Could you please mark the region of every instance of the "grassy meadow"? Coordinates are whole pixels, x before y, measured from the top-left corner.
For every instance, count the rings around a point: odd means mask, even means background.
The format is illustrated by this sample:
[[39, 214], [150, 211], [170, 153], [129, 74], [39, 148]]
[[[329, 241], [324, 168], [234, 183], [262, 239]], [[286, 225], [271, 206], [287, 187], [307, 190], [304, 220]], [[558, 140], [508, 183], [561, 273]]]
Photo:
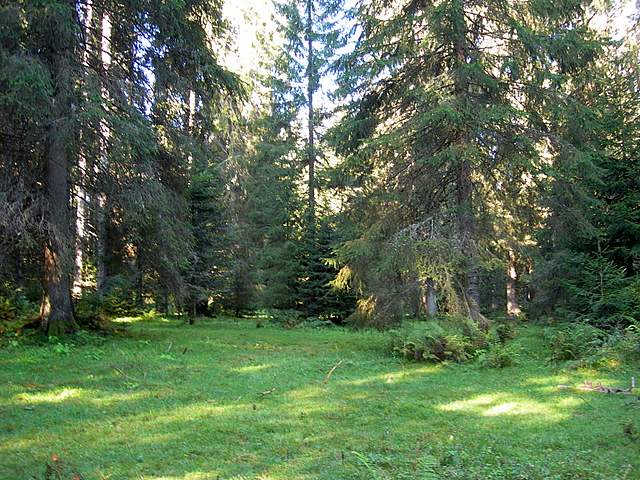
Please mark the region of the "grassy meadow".
[[566, 370], [548, 362], [538, 327], [522, 327], [515, 342], [520, 351], [517, 366], [500, 369], [483, 369], [475, 364], [445, 365], [406, 363], [386, 354], [386, 337], [379, 333], [331, 329], [256, 327], [255, 320], [204, 319], [191, 326], [178, 319], [121, 319], [127, 331], [110, 338], [88, 335], [52, 342], [2, 338], [0, 358], [0, 480], [58, 478], [58, 469], [66, 478], [186, 480], [233, 479], [640, 479], [640, 400], [634, 395], [613, 395], [558, 388], [558, 384], [577, 386], [587, 379], [625, 387], [633, 371], [623, 365], [606, 371]]

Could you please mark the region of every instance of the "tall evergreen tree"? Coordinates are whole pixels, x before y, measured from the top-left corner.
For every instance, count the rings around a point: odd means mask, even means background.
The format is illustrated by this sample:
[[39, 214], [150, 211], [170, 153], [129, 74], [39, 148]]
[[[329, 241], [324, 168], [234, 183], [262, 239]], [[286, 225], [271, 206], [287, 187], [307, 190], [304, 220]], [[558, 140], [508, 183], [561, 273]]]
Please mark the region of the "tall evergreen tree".
[[326, 107], [321, 105], [318, 98], [324, 77], [329, 73], [330, 67], [338, 49], [343, 45], [339, 22], [344, 0], [304, 0], [303, 2], [289, 1], [276, 4], [276, 11], [282, 17], [281, 32], [284, 37], [284, 43], [282, 48], [283, 64], [293, 89], [290, 93], [298, 107], [306, 107], [306, 143], [303, 155], [307, 169], [307, 198], [306, 227], [309, 232], [314, 232], [317, 203], [317, 173], [318, 162], [322, 156], [322, 150], [318, 144], [318, 134], [324, 120], [328, 114]]
[[[40, 93], [31, 97], [31, 112], [24, 112], [37, 128], [10, 141], [37, 146], [20, 176], [11, 175], [1, 193], [11, 207], [29, 214], [23, 223], [3, 221], [3, 229], [30, 237], [44, 247], [43, 263], [45, 295], [42, 310], [43, 324], [51, 335], [74, 329], [75, 325], [70, 292], [72, 275], [92, 271], [100, 293], [108, 287], [108, 279], [118, 274], [137, 275], [142, 288], [142, 279], [158, 279], [178, 297], [185, 289], [185, 272], [189, 267], [192, 241], [186, 186], [196, 160], [205, 168], [224, 159], [208, 157], [207, 143], [219, 141], [230, 101], [240, 89], [236, 77], [220, 66], [215, 48], [223, 49], [221, 38], [226, 27], [220, 20], [221, 2], [209, 0], [155, 4], [144, 2], [17, 2], [1, 9], [13, 30], [2, 46], [2, 83], [8, 87], [3, 115], [13, 115], [19, 89], [29, 88]], [[1, 159], [3, 173], [17, 168], [17, 157]], [[24, 72], [20, 86], [10, 77], [12, 68]], [[74, 263], [74, 224], [78, 228]], [[87, 282], [76, 282], [78, 295]], [[93, 241], [87, 241], [87, 232], [91, 232]], [[176, 222], [166, 222], [167, 217], [174, 217]], [[20, 187], [25, 178], [31, 183]], [[3, 136], [3, 146], [10, 140]]]
[[[370, 193], [369, 199], [386, 213], [364, 222], [367, 230], [375, 229], [382, 241], [390, 241], [397, 232], [411, 225], [418, 227], [432, 221], [440, 225], [437, 230], [460, 255], [459, 295], [463, 312], [481, 325], [486, 323], [480, 311], [479, 276], [492, 238], [492, 206], [485, 191], [492, 191], [492, 202], [499, 202], [500, 208], [514, 213], [513, 194], [530, 187], [542, 168], [541, 152], [546, 141], [554, 142], [554, 126], [543, 121], [538, 110], [556, 103], [563, 93], [560, 87], [575, 69], [584, 68], [599, 51], [599, 43], [587, 26], [588, 18], [583, 5], [569, 1], [552, 5], [546, 2], [516, 3], [451, 0], [434, 4], [419, 1], [359, 3], [354, 14], [360, 30], [354, 51], [340, 63], [342, 91], [346, 98], [356, 98], [347, 104], [345, 119], [334, 135], [341, 152], [350, 156], [342, 167], [356, 187]], [[429, 263], [430, 251], [423, 251], [423, 258]]]

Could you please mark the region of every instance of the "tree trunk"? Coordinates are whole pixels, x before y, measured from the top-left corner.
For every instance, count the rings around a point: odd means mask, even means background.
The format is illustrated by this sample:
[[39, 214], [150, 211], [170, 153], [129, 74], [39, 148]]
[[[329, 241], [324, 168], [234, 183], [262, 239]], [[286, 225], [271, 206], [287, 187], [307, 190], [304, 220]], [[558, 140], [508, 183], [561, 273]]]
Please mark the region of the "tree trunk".
[[513, 252], [509, 250], [508, 257], [506, 290], [507, 306], [507, 315], [510, 317], [517, 317], [522, 313], [518, 302], [516, 285], [517, 281], [517, 274], [515, 256]]
[[308, 58], [307, 73], [308, 119], [308, 153], [308, 205], [309, 227], [310, 231], [314, 231], [315, 227], [315, 211], [316, 207], [315, 190], [315, 168], [316, 158], [314, 140], [314, 110], [313, 99], [315, 87], [314, 57], [313, 42], [313, 0], [307, 0], [307, 38]]
[[462, 253], [467, 262], [465, 285], [465, 299], [468, 309], [468, 313], [471, 318], [476, 321], [481, 320], [479, 296], [479, 286], [478, 271], [474, 238], [475, 230], [475, 220], [473, 212], [473, 202], [472, 185], [468, 160], [463, 158], [460, 163], [457, 182], [458, 232], [460, 237]]
[[[191, 87], [188, 94], [187, 115], [187, 120], [185, 126], [185, 133], [188, 137], [192, 138], [194, 131], [194, 124], [196, 104], [196, 97], [195, 92]], [[195, 169], [192, 151], [192, 141], [190, 141], [189, 151], [188, 156], [187, 162], [188, 172], [188, 181], [190, 185], [191, 179], [195, 173]]]
[[[96, 285], [98, 293], [102, 294], [104, 290], [107, 276], [106, 259], [108, 250], [107, 243], [108, 199], [104, 189], [97, 194], [96, 217]], [[102, 15], [101, 30], [101, 61], [103, 78], [105, 77], [109, 69], [111, 62], [111, 33], [112, 27], [109, 13], [105, 11]], [[96, 168], [96, 175], [104, 174], [108, 167], [108, 145], [111, 132], [107, 121], [103, 118], [100, 122], [100, 155], [99, 164]], [[109, 92], [104, 79], [101, 89], [102, 102], [106, 104], [109, 99]]]
[[[23, 272], [23, 259], [20, 244], [16, 243], [13, 248], [13, 255], [15, 274], [15, 278], [17, 285], [22, 285], [24, 277]], [[2, 263], [2, 257], [0, 254], [0, 266]]]
[[[70, 190], [69, 185], [70, 158], [69, 145], [72, 144], [71, 123], [73, 86], [72, 69], [71, 65], [73, 52], [74, 34], [70, 33], [67, 38], [54, 40], [50, 60], [50, 64], [54, 85], [54, 92], [52, 112], [46, 144], [46, 198], [48, 207], [47, 214], [47, 236], [44, 243], [44, 280], [45, 294], [41, 308], [42, 329], [49, 335], [60, 335], [74, 331], [76, 327], [71, 300], [71, 277], [73, 270], [73, 244], [71, 228]], [[65, 26], [73, 25], [75, 6], [74, 1], [67, 1], [65, 11], [58, 14], [67, 16], [68, 25], [64, 25], [59, 34], [64, 35]]]
[[[77, 298], [82, 295], [83, 283], [84, 249], [86, 245], [87, 215], [88, 194], [85, 188], [87, 181], [87, 158], [88, 152], [83, 152], [78, 157], [78, 162], [77, 175], [78, 181], [75, 187], [76, 208], [75, 231], [76, 231], [75, 242], [73, 295]], [[93, 7], [92, 0], [87, 0], [83, 13], [83, 33], [85, 42], [83, 53], [83, 63], [86, 68], [90, 61], [92, 38], [91, 30], [93, 18]], [[81, 130], [81, 149], [84, 143], [89, 141], [85, 138], [88, 131]], [[85, 85], [87, 82], [87, 78], [85, 78]]]
[[438, 314], [437, 300], [437, 296], [433, 280], [425, 280], [423, 287], [423, 303], [426, 314], [429, 318], [433, 317]]
[[[458, 169], [456, 182], [457, 224], [461, 247], [461, 252], [467, 262], [464, 284], [464, 299], [469, 317], [483, 327], [487, 327], [487, 320], [480, 312], [479, 277], [475, 239], [476, 230], [473, 197], [472, 169], [468, 155], [468, 151], [470, 139], [467, 125], [462, 123], [457, 141]], [[454, 84], [454, 92], [463, 114], [468, 110], [466, 103], [469, 101], [469, 81], [466, 66], [468, 58], [466, 39], [467, 30], [464, 9], [464, 0], [452, 6], [452, 23], [457, 26], [454, 32], [455, 65]]]

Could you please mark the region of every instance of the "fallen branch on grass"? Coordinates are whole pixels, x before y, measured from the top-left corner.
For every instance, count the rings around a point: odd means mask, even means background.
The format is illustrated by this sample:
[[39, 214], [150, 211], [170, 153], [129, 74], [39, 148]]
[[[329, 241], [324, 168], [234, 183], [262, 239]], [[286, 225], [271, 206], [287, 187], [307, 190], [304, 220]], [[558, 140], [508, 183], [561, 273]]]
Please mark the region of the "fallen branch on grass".
[[340, 360], [337, 364], [332, 367], [326, 375], [324, 379], [323, 384], [327, 384], [331, 376], [334, 372], [343, 362], [343, 360]]
[[274, 387], [270, 389], [259, 393], [259, 396], [265, 396], [274, 393], [276, 391], [276, 387]]
[[125, 378], [135, 383], [144, 384], [152, 386], [162, 386], [163, 384], [152, 382], [146, 381], [147, 373], [145, 372], [143, 373], [143, 377], [141, 378], [134, 377], [128, 374], [120, 368], [114, 365], [111, 365], [111, 368]]
[[[594, 385], [592, 381], [586, 381], [580, 386], [575, 389], [585, 391], [591, 391], [608, 394], [632, 394], [636, 386], [636, 378], [632, 376], [631, 380], [631, 384], [629, 388], [625, 388], [611, 387], [604, 386], [600, 383]], [[559, 385], [558, 388], [563, 389], [571, 389], [570, 385]]]

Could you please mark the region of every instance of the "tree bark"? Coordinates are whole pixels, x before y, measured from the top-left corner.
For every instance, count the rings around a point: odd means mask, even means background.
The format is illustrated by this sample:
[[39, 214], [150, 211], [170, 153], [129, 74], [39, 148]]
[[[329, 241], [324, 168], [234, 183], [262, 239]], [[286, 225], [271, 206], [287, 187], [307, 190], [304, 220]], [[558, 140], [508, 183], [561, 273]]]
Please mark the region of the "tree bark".
[[437, 296], [433, 280], [427, 280], [424, 285], [424, 290], [423, 294], [424, 296], [424, 304], [427, 317], [433, 317], [437, 315], [438, 311], [437, 300]]
[[[96, 217], [96, 287], [99, 294], [103, 294], [107, 276], [106, 259], [108, 250], [107, 243], [108, 198], [104, 189], [97, 194]], [[104, 78], [108, 72], [111, 62], [111, 31], [112, 29], [111, 20], [108, 12], [104, 11], [102, 14], [101, 29], [101, 58], [102, 74]], [[96, 168], [96, 174], [98, 175], [106, 170], [108, 166], [108, 141], [111, 135], [111, 131], [107, 121], [103, 118], [100, 122], [100, 155], [99, 164]], [[103, 80], [101, 89], [102, 101], [105, 105], [109, 99], [109, 94], [106, 82]]]
[[[75, 298], [82, 296], [83, 284], [84, 251], [86, 244], [86, 236], [88, 220], [87, 215], [87, 207], [89, 200], [88, 193], [85, 188], [87, 181], [87, 152], [78, 155], [78, 162], [77, 175], [78, 181], [75, 187], [76, 207], [75, 232], [74, 278], [72, 291]], [[84, 38], [83, 63], [85, 67], [89, 64], [92, 51], [91, 47], [93, 43], [91, 40], [92, 35], [91, 30], [93, 19], [93, 5], [92, 0], [87, 0], [83, 13], [83, 32]], [[85, 141], [81, 141], [81, 149], [83, 143], [87, 142], [86, 133], [81, 130], [80, 132], [81, 138]], [[88, 78], [84, 78], [85, 84], [88, 82]]]
[[[479, 277], [475, 239], [476, 232], [473, 199], [472, 167], [468, 155], [468, 151], [470, 139], [467, 125], [463, 124], [459, 127], [457, 143], [458, 167], [456, 182], [457, 226], [461, 245], [461, 252], [467, 262], [464, 284], [464, 299], [469, 317], [481, 326], [486, 327], [487, 320], [480, 312]], [[452, 24], [457, 25], [453, 38], [455, 62], [454, 83], [454, 94], [464, 116], [468, 107], [466, 104], [469, 100], [469, 81], [466, 67], [468, 56], [466, 35], [467, 31], [466, 22], [464, 14], [464, 0], [452, 5]]]
[[[45, 294], [41, 308], [42, 327], [46, 334], [56, 336], [74, 331], [76, 327], [71, 300], [71, 277], [73, 270], [73, 238], [71, 228], [70, 190], [69, 185], [70, 157], [69, 146], [72, 142], [71, 124], [73, 87], [72, 62], [74, 33], [66, 34], [62, 31], [58, 33], [63, 37], [53, 40], [49, 59], [54, 85], [54, 95], [52, 103], [52, 117], [49, 125], [46, 146], [46, 197], [48, 208], [46, 213], [48, 226], [46, 238], [44, 242], [44, 280]], [[68, 25], [63, 25], [63, 30], [74, 23], [75, 1], [67, 0], [65, 4], [66, 8], [60, 15], [68, 15]]]

